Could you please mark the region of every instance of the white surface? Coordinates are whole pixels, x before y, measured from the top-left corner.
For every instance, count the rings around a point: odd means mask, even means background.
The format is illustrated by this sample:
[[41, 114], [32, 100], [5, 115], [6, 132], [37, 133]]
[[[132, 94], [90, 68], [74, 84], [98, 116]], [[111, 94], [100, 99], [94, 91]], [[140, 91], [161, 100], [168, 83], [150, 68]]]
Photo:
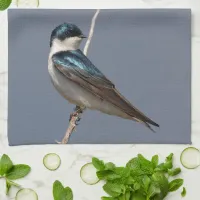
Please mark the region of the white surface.
[[[179, 157], [181, 152], [187, 145], [94, 145], [72, 145], [68, 146], [56, 145], [30, 146], [8, 147], [7, 136], [7, 68], [8, 64], [7, 53], [7, 16], [6, 12], [0, 12], [0, 154], [5, 153], [9, 154], [12, 159], [15, 163], [27, 163], [32, 167], [32, 171], [28, 177], [17, 182], [26, 187], [36, 190], [41, 200], [53, 200], [52, 193], [52, 184], [57, 179], [63, 182], [65, 186], [69, 186], [73, 189], [74, 195], [74, 200], [100, 200], [101, 195], [104, 195], [101, 182], [93, 186], [89, 186], [82, 182], [79, 176], [80, 168], [86, 163], [91, 161], [91, 157], [94, 156], [101, 158], [107, 161], [112, 161], [119, 165], [123, 165], [131, 158], [140, 153], [150, 157], [154, 154], [158, 154], [163, 158], [171, 152], [175, 154], [176, 159], [175, 161], [178, 166], [180, 165]], [[199, 93], [200, 87], [200, 61], [199, 57], [200, 47], [200, 0], [110, 0], [97, 1], [93, 0], [88, 1], [80, 0], [40, 0], [40, 8], [127, 8], [191, 8], [193, 17], [192, 34], [192, 121], [192, 142], [195, 147], [200, 148], [200, 97]], [[200, 168], [193, 170], [183, 169], [182, 177], [186, 180], [184, 184], [187, 190], [187, 196], [183, 199], [188, 200], [195, 200], [199, 199]], [[62, 162], [61, 167], [55, 172], [48, 171], [43, 165], [42, 160], [44, 155], [50, 152], [54, 152], [61, 156]], [[166, 200], [181, 200], [180, 190], [171, 194]], [[6, 200], [4, 193], [3, 181], [0, 179], [0, 200]], [[13, 196], [15, 191], [12, 190]]]

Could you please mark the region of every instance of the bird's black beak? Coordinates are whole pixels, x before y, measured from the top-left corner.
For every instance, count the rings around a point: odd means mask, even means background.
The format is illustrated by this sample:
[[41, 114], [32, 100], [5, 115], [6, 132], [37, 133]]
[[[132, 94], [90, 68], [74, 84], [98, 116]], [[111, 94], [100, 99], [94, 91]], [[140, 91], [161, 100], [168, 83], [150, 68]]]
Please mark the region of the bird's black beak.
[[83, 35], [78, 36], [81, 38], [87, 38], [87, 36], [86, 36], [82, 34]]

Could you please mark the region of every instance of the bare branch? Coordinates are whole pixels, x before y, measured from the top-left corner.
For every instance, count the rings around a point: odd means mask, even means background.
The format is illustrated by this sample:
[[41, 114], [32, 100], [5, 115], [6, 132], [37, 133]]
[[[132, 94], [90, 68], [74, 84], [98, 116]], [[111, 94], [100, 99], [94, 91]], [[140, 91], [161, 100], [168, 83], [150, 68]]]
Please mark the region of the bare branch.
[[67, 144], [72, 133], [75, 129], [77, 124], [78, 119], [80, 119], [81, 113], [82, 115], [84, 109], [82, 109], [78, 106], [76, 106], [75, 111], [72, 115], [71, 113], [71, 117], [68, 128], [66, 131], [64, 138], [62, 140], [61, 144]]
[[99, 8], [94, 15], [92, 19], [90, 30], [88, 38], [86, 43], [84, 49], [83, 53], [86, 55], [87, 55], [90, 43], [93, 36], [94, 30], [95, 25], [97, 17], [100, 11]]
[[[83, 111], [84, 110], [78, 109], [77, 109], [75, 113], [72, 115], [68, 128], [64, 137], [62, 140], [61, 144], [67, 144], [70, 137], [72, 133], [75, 129], [76, 127], [76, 123], [80, 117]], [[95, 25], [97, 17], [100, 11], [99, 8], [95, 13], [92, 19], [90, 29], [88, 38], [85, 45], [83, 53], [86, 55], [87, 55], [88, 51], [91, 41], [91, 40], [93, 36]]]

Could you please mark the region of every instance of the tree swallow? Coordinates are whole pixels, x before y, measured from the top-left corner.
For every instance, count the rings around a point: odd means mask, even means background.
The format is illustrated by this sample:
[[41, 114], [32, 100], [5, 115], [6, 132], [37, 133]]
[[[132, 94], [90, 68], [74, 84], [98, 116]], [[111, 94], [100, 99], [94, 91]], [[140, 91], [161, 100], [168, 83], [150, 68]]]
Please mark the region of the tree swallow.
[[53, 84], [60, 94], [67, 100], [71, 103], [76, 105], [82, 108], [88, 108], [93, 110], [97, 110], [109, 115], [112, 115], [127, 119], [133, 120], [141, 123], [148, 127], [149, 129], [153, 130], [150, 125], [158, 127], [160, 126], [152, 120], [146, 116], [136, 108], [124, 97], [120, 93], [115, 87], [115, 85], [97, 68], [93, 64], [83, 53], [79, 48], [81, 41], [85, 37], [81, 30], [74, 24], [64, 23], [55, 28], [52, 32], [50, 40], [50, 50], [48, 64], [48, 70]]

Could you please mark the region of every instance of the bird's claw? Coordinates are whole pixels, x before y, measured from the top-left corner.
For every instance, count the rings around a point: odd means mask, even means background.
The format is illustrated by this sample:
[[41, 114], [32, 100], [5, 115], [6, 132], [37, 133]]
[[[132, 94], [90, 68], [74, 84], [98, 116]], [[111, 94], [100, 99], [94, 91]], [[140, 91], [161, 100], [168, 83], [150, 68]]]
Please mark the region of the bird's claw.
[[75, 125], [79, 125], [79, 120], [80, 122], [81, 118], [79, 115], [81, 113], [75, 112], [73, 113], [71, 113], [70, 116], [69, 121], [71, 121], [73, 117], [76, 117], [77, 118], [75, 122]]
[[78, 114], [75, 112], [76, 113], [71, 113], [70, 116], [69, 120], [70, 122], [73, 117], [77, 117]]
[[79, 123], [81, 119], [81, 117], [77, 117], [75, 124], [76, 126], [80, 124]]

